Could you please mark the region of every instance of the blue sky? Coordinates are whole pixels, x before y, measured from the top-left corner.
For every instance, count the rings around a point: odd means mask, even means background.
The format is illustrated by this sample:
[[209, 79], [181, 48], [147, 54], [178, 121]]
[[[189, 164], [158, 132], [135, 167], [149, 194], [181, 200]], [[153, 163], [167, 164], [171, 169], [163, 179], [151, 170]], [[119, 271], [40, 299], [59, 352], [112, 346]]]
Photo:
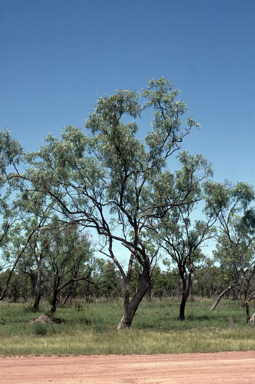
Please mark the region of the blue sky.
[[[43, 138], [50, 132], [59, 137], [63, 127], [67, 125], [82, 126], [100, 96], [113, 93], [114, 89], [139, 89], [146, 86], [150, 78], [167, 77], [181, 92], [180, 97], [184, 99], [191, 113], [202, 126], [201, 130], [190, 135], [184, 147], [192, 153], [202, 152], [215, 166], [215, 180], [222, 181], [226, 178], [234, 182], [241, 180], [255, 184], [254, 160], [255, 118], [255, 7], [254, 0], [181, 0], [177, 1], [123, 0], [81, 0], [44, 0], [38, 1], [0, 0], [1, 99], [0, 128], [7, 127], [16, 138], [29, 150], [36, 150], [43, 142]], [[142, 120], [139, 124], [142, 133], [146, 134], [149, 128]]]
[[[37, 150], [48, 132], [59, 138], [63, 126], [71, 125], [82, 126], [100, 96], [113, 93], [115, 89], [140, 89], [146, 87], [150, 79], [165, 76], [181, 91], [180, 98], [184, 99], [190, 112], [201, 125], [202, 130], [193, 132], [182, 147], [194, 154], [200, 152], [211, 161], [215, 169], [215, 181], [230, 180], [235, 183], [240, 180], [255, 184], [254, 160], [255, 114], [255, 0], [65, 0], [0, 0], [0, 50], [1, 54], [0, 129], [7, 127], [16, 138], [30, 151]], [[149, 120], [139, 121], [142, 137], [150, 129]]]

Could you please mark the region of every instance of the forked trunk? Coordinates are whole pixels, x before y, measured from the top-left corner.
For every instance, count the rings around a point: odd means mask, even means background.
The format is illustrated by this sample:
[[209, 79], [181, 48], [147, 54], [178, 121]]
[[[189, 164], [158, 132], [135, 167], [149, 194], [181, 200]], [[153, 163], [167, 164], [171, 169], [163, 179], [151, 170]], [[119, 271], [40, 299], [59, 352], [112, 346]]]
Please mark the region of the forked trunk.
[[143, 274], [140, 285], [136, 293], [131, 301], [130, 300], [130, 287], [129, 282], [127, 282], [125, 284], [124, 309], [124, 313], [117, 327], [117, 331], [118, 330], [125, 328], [130, 328], [137, 309], [143, 298], [149, 289], [152, 285], [153, 282], [148, 272]]

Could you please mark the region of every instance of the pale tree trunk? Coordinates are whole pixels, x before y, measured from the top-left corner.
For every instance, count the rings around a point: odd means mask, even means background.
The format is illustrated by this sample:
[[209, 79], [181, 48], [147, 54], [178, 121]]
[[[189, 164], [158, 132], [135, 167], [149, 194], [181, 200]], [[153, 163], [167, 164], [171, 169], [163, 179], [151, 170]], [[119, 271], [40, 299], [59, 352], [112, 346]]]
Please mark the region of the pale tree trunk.
[[249, 289], [248, 284], [245, 278], [244, 281], [244, 291], [245, 301], [246, 317], [246, 321], [248, 325], [250, 318], [249, 302], [248, 297], [249, 299]]
[[35, 310], [39, 310], [39, 306], [41, 297], [42, 296], [41, 287], [41, 261], [37, 263], [37, 276], [34, 293], [34, 302], [33, 307]]
[[211, 311], [213, 311], [216, 307], [224, 295], [230, 290], [241, 285], [242, 283], [242, 282], [240, 283], [233, 283], [223, 291], [221, 293], [216, 300], [211, 308]]

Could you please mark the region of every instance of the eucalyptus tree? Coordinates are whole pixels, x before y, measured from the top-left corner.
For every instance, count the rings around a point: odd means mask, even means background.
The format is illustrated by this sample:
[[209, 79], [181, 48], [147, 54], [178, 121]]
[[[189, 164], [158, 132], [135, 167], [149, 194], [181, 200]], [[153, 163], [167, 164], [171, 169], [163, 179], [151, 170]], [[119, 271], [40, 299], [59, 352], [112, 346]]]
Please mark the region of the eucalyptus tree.
[[238, 289], [241, 288], [240, 275], [240, 260], [238, 255], [233, 248], [233, 246], [226, 234], [221, 233], [216, 244], [215, 249], [213, 252], [215, 262], [219, 265], [221, 273], [220, 279], [221, 277], [222, 288], [220, 292], [224, 291], [223, 290], [234, 282], [237, 284], [233, 288], [233, 296], [237, 304], [238, 302]]
[[[27, 248], [19, 261], [19, 265], [23, 273], [28, 275], [32, 284], [34, 292], [34, 301], [32, 307], [35, 311], [39, 310], [40, 301], [44, 293], [44, 290], [42, 284], [42, 272], [43, 264], [45, 260], [47, 254], [46, 249], [50, 241], [49, 237], [46, 241], [43, 235], [44, 235], [45, 227], [50, 224], [48, 222], [49, 218], [45, 219], [41, 225], [37, 228], [30, 241]], [[33, 216], [35, 217], [29, 217], [26, 222], [27, 226], [26, 230], [24, 232], [23, 238], [26, 239], [27, 234], [32, 228], [36, 226], [39, 217]], [[22, 238], [22, 236], [19, 237]]]
[[239, 253], [236, 252], [235, 248], [228, 238], [224, 233], [218, 240], [218, 242], [216, 245], [216, 250], [213, 251], [214, 257], [217, 262], [224, 273], [225, 286], [229, 286], [233, 282], [237, 283], [233, 290], [233, 296], [237, 304], [238, 302], [238, 292], [239, 290], [241, 295], [241, 287], [244, 291], [245, 300], [249, 300], [252, 288], [252, 280], [255, 273], [255, 243], [250, 245], [249, 249], [245, 249], [243, 244], [238, 244], [239, 251], [245, 253], [245, 257], [241, 261], [240, 258]]
[[196, 272], [195, 280], [196, 284], [197, 295], [201, 295], [202, 300], [205, 294], [210, 299], [212, 295], [222, 290], [222, 286], [226, 281], [224, 278], [224, 272], [220, 266], [216, 266], [214, 258], [208, 257], [204, 257], [201, 264]]
[[[43, 206], [41, 201], [39, 205], [38, 195], [34, 198], [31, 192], [28, 199], [24, 199], [24, 193], [21, 194], [16, 194], [15, 199], [12, 203], [12, 211], [18, 213], [15, 224], [13, 224], [6, 237], [5, 242], [2, 246], [2, 259], [6, 262], [10, 269], [10, 276], [16, 268], [20, 268], [22, 271], [30, 276], [32, 284], [34, 287], [34, 301], [33, 308], [38, 309], [41, 293], [41, 266], [44, 255], [43, 248], [41, 245], [42, 236], [41, 236], [44, 226], [48, 225], [49, 217], [49, 213], [51, 212], [52, 204]], [[4, 293], [6, 294], [8, 289], [9, 280], [8, 279]], [[5, 298], [3, 294], [1, 298]]]
[[228, 291], [242, 285], [244, 289], [246, 304], [246, 312], [247, 322], [250, 320], [248, 298], [249, 300], [249, 283], [251, 271], [254, 271], [255, 257], [254, 253], [255, 239], [255, 228], [253, 214], [252, 216], [253, 209], [251, 205], [255, 198], [253, 186], [243, 182], [239, 182], [234, 186], [226, 182], [224, 184], [209, 182], [206, 185], [206, 210], [208, 215], [217, 218], [220, 232], [218, 239], [218, 252], [223, 252], [227, 259], [226, 261], [233, 264], [233, 275], [231, 283], [221, 292], [211, 309], [213, 311], [221, 299]]
[[[68, 220], [96, 231], [100, 237], [102, 246], [99, 251], [108, 257], [116, 264], [123, 278], [125, 287], [124, 302], [124, 314], [117, 328], [130, 327], [139, 304], [153, 283], [151, 272], [152, 259], [147, 251], [146, 242], [141, 231], [147, 227], [149, 222], [159, 226], [159, 220], [175, 207], [187, 204], [193, 185], [183, 191], [177, 190], [174, 174], [168, 169], [168, 159], [179, 150], [183, 140], [193, 127], [199, 127], [192, 117], [188, 117], [183, 125], [181, 118], [188, 111], [183, 100], [176, 100], [179, 92], [164, 77], [157, 80], [151, 80], [147, 88], [140, 92], [125, 90], [117, 90], [114, 95], [101, 97], [82, 130], [75, 127], [66, 127], [60, 140], [49, 135], [46, 139], [46, 145], [37, 152], [26, 157], [33, 165], [26, 174], [33, 188], [48, 196], [58, 203], [61, 214], [65, 214]], [[153, 109], [153, 119], [151, 128], [143, 140], [139, 140], [137, 120], [146, 109]], [[142, 267], [140, 284], [134, 296], [130, 296], [130, 282], [132, 266], [135, 259]], [[122, 259], [116, 256], [116, 242], [129, 253], [127, 272], [123, 266]]]
[[[45, 218], [38, 227], [37, 223], [40, 219], [39, 215], [28, 217], [26, 221], [26, 227], [18, 237], [12, 236], [12, 253], [15, 258], [15, 253], [19, 252], [20, 243], [26, 241], [27, 235], [33, 228], [37, 228], [30, 240], [26, 249], [19, 260], [18, 266], [21, 272], [29, 275], [34, 292], [34, 301], [31, 307], [35, 310], [39, 310], [40, 299], [47, 294], [49, 301], [52, 306], [51, 313], [55, 312], [59, 294], [64, 289], [69, 288], [65, 299], [66, 301], [72, 292], [73, 286], [76, 281], [84, 280], [90, 275], [91, 269], [89, 262], [92, 253], [91, 244], [87, 235], [80, 232], [76, 225], [64, 223], [56, 215], [52, 217], [52, 212], [45, 212]], [[8, 258], [6, 251], [4, 256]]]
[[201, 246], [207, 241], [215, 236], [215, 229], [214, 225], [216, 220], [214, 217], [208, 217], [204, 220], [192, 220], [194, 216], [200, 214], [199, 204], [203, 198], [203, 191], [202, 182], [213, 175], [213, 169], [206, 159], [200, 154], [191, 156], [186, 152], [182, 152], [179, 157], [182, 167], [175, 175], [176, 183], [175, 192], [178, 196], [183, 193], [187, 195], [186, 204], [178, 204], [165, 214], [158, 222], [156, 227], [152, 222], [149, 231], [166, 254], [171, 260], [177, 266], [182, 283], [182, 292], [179, 316], [181, 320], [185, 320], [185, 308], [187, 300], [192, 289], [192, 283], [197, 267], [203, 260], [204, 256], [201, 250]]
[[93, 284], [94, 291], [98, 297], [103, 296], [108, 300], [110, 298], [116, 298], [120, 296], [123, 289], [122, 284], [123, 286], [119, 271], [116, 267], [115, 263], [108, 259], [100, 258], [94, 258], [93, 262], [91, 279]]
[[166, 271], [162, 271], [158, 266], [158, 272], [156, 276], [155, 277], [155, 281], [153, 286], [154, 296], [160, 298], [174, 296], [178, 290], [178, 286], [180, 285], [180, 279], [178, 271], [175, 270], [170, 268]]

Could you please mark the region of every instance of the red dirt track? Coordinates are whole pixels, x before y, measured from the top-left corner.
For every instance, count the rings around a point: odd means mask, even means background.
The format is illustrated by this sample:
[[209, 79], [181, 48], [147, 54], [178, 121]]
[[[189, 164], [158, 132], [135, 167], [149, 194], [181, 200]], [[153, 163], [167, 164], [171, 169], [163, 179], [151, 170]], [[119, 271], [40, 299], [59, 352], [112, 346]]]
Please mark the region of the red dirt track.
[[30, 357], [0, 358], [0, 384], [43, 384], [48, 383], [75, 384], [79, 383], [94, 384], [173, 384], [219, 384], [223, 383], [230, 384], [255, 384], [255, 351], [246, 352], [226, 352], [201, 354], [138, 355], [118, 356], [114, 355], [102, 356], [38, 357]]

